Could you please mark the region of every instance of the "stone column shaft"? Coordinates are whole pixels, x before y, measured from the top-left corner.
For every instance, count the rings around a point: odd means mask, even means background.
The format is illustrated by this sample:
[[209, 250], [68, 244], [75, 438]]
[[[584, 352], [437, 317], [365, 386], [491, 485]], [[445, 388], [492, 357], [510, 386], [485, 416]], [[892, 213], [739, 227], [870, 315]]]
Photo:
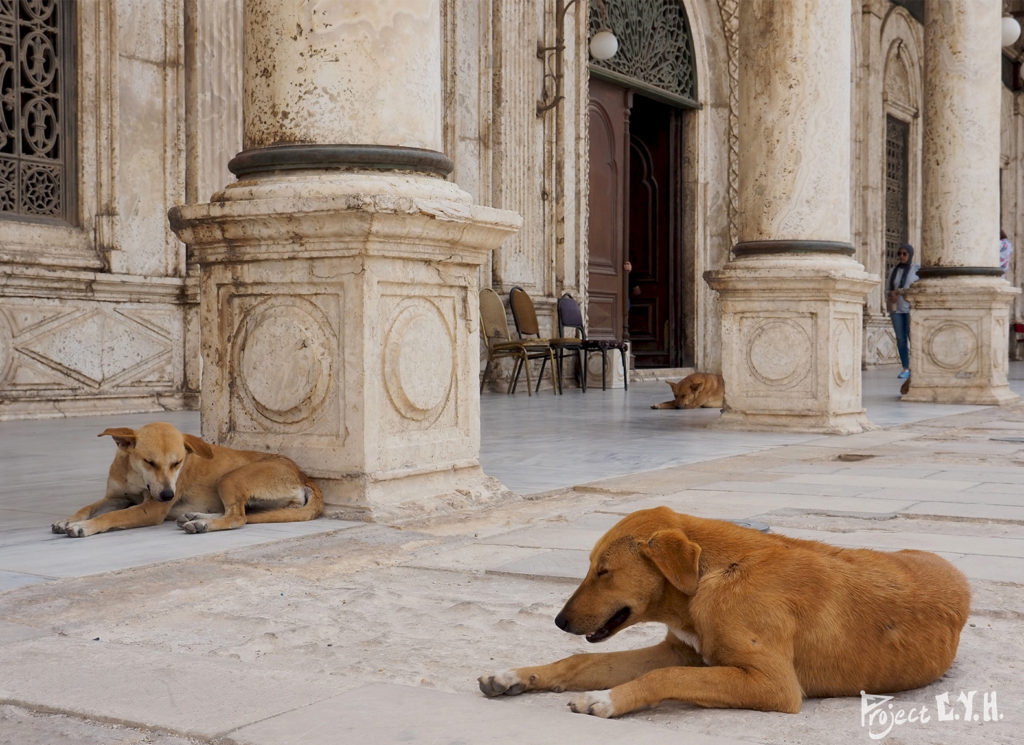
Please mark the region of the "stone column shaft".
[[850, 173], [851, 88], [849, 79], [851, 39], [850, 19], [826, 2], [803, 0], [781, 3], [768, 0], [746, 0], [740, 3], [739, 40], [740, 45], [739, 184], [739, 243], [767, 240], [792, 240], [835, 241], [850, 244]]
[[922, 266], [935, 267], [998, 267], [999, 221], [1000, 89], [1000, 3], [959, 0], [939, 0], [927, 4], [925, 30], [922, 178], [923, 182]]
[[391, 145], [442, 151], [442, 133], [440, 0], [389, 0], [385, 2], [352, 2], [348, 0], [321, 0], [317, 2], [282, 2], [278, 0], [246, 0], [244, 148], [249, 149], [291, 143], [333, 143]]

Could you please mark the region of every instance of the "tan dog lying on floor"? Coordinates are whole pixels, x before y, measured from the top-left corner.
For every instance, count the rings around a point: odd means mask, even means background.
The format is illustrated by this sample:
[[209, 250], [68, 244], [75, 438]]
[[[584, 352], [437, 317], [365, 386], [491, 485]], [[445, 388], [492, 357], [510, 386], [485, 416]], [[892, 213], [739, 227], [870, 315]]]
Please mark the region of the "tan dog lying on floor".
[[720, 408], [724, 407], [724, 382], [721, 375], [710, 373], [694, 373], [677, 382], [666, 381], [673, 391], [674, 395], [674, 400], [652, 405], [652, 409], [687, 409], [703, 407]]
[[157, 422], [145, 425], [137, 430], [126, 428], [107, 429], [98, 436], [113, 436], [118, 449], [109, 471], [105, 497], [79, 510], [67, 519], [51, 525], [53, 532], [79, 538], [110, 530], [156, 525], [167, 519], [177, 519], [179, 527], [192, 534], [242, 527], [246, 522], [259, 523], [302, 521], [318, 517], [324, 509], [320, 489], [290, 459], [269, 453], [237, 450], [210, 444], [195, 436], [182, 433], [168, 423]]
[[899, 691], [923, 686], [939, 678], [952, 663], [969, 610], [970, 594], [965, 576], [938, 555], [919, 551], [884, 552], [843, 548], [761, 532], [730, 523], [682, 515], [663, 507], [631, 514], [614, 526], [592, 549], [588, 574], [554, 621], [561, 629], [599, 643], [629, 625], [652, 620], [666, 625], [669, 633], [661, 644], [633, 651], [576, 655], [551, 664], [508, 670], [479, 678], [480, 689], [489, 697], [533, 691], [587, 691], [569, 702], [573, 711], [607, 717], [618, 716], [671, 699], [706, 707], [726, 707], [797, 713], [804, 697], [828, 697]]

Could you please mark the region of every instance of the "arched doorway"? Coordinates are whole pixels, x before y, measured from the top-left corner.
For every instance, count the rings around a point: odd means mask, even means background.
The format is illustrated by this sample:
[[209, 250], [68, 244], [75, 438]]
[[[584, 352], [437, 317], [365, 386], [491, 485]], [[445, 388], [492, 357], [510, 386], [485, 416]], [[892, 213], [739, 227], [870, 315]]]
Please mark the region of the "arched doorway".
[[590, 65], [590, 145], [589, 316], [592, 336], [622, 336], [630, 339], [635, 368], [679, 367], [693, 363], [694, 342], [687, 337], [686, 294], [689, 289], [684, 270], [682, 231], [693, 214], [686, 209], [683, 187], [683, 116], [697, 106], [693, 50], [688, 20], [680, 0], [607, 0], [607, 19], [601, 15], [598, 3], [591, 4], [591, 32], [607, 24], [619, 37], [620, 49], [613, 59]]

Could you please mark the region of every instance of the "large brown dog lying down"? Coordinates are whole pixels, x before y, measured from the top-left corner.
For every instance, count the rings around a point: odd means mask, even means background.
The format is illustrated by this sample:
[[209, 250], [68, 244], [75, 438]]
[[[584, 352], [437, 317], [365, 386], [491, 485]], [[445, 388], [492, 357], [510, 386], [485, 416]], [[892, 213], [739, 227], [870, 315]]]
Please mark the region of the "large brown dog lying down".
[[667, 638], [656, 646], [632, 651], [576, 655], [551, 664], [504, 671], [478, 678], [486, 696], [513, 695], [528, 691], [586, 691], [569, 702], [573, 711], [607, 717], [618, 716], [671, 699], [706, 707], [727, 707], [796, 713], [805, 697], [847, 696], [898, 691], [923, 686], [939, 678], [952, 663], [969, 610], [970, 594], [965, 577], [945, 560], [932, 553], [917, 551], [884, 552], [842, 548], [760, 532], [729, 523], [679, 514], [663, 507], [627, 515], [598, 542], [591, 554], [589, 572], [555, 620], [559, 628], [598, 643], [631, 624], [654, 620], [668, 626]]
[[192, 534], [240, 527], [248, 522], [261, 523], [311, 520], [323, 512], [323, 499], [319, 488], [290, 459], [269, 453], [237, 450], [210, 444], [195, 436], [182, 433], [168, 423], [155, 422], [137, 429], [119, 428], [107, 429], [98, 436], [113, 436], [118, 449], [109, 471], [105, 497], [79, 510], [67, 519], [53, 524], [52, 532], [81, 537], [110, 530], [156, 525], [167, 519], [177, 519], [179, 527]]
[[724, 382], [722, 376], [717, 373], [694, 373], [675, 383], [666, 381], [673, 391], [675, 399], [650, 406], [655, 409], [687, 409], [703, 407], [720, 408], [724, 407]]

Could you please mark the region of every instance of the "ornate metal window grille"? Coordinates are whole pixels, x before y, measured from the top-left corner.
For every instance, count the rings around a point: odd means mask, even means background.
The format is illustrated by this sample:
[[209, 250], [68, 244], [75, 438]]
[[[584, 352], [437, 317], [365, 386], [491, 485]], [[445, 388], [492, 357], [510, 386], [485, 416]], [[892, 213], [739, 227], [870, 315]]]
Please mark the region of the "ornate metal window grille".
[[885, 277], [886, 281], [897, 260], [897, 252], [900, 245], [907, 242], [908, 230], [908, 172], [907, 153], [909, 134], [909, 124], [887, 114], [886, 131], [885, 223]]
[[602, 13], [600, 3], [595, 0], [590, 3], [589, 27], [591, 36], [603, 27], [608, 27], [619, 39], [619, 50], [610, 60], [591, 62], [591, 70], [595, 75], [636, 89], [648, 96], [674, 105], [697, 107], [697, 83], [691, 31], [682, 0], [604, 0], [607, 16]]
[[73, 49], [72, 19], [74, 3], [70, 0], [0, 0], [0, 218], [36, 218], [68, 220], [72, 209], [74, 171], [72, 138], [68, 135], [74, 119], [72, 75]]

